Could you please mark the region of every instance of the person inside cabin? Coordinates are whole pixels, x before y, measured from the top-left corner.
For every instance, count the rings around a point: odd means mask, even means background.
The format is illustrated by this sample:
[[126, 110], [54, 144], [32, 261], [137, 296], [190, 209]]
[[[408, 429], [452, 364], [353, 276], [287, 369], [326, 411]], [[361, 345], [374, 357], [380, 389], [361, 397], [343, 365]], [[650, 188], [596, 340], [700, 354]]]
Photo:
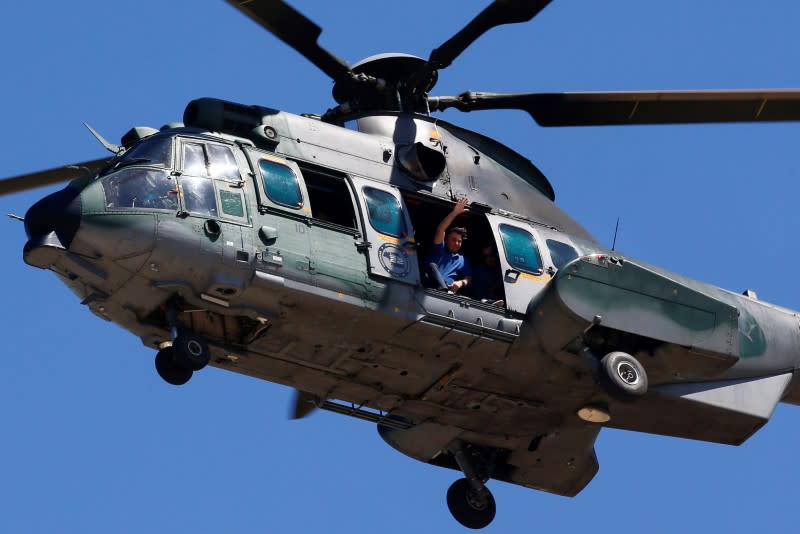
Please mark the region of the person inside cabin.
[[504, 293], [497, 252], [493, 244], [487, 242], [480, 250], [480, 259], [473, 272], [473, 278], [470, 293], [475, 299], [498, 306], [503, 306]]
[[456, 293], [468, 286], [472, 278], [472, 270], [469, 260], [459, 252], [463, 243], [467, 236], [466, 227], [451, 226], [455, 219], [466, 211], [467, 199], [462, 197], [456, 204], [448, 215], [441, 221], [436, 230], [431, 251], [425, 263], [429, 277], [430, 285]]

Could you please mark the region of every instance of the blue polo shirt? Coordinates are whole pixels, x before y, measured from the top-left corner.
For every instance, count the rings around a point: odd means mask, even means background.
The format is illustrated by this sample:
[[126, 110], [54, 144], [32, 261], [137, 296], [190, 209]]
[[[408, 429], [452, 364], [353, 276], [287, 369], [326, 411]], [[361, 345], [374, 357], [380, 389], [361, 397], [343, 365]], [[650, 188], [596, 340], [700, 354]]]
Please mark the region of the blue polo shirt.
[[453, 253], [447, 250], [444, 242], [440, 244], [433, 244], [430, 255], [424, 264], [436, 263], [440, 273], [443, 279], [448, 286], [456, 280], [472, 276], [472, 270], [468, 259], [467, 259], [459, 253]]

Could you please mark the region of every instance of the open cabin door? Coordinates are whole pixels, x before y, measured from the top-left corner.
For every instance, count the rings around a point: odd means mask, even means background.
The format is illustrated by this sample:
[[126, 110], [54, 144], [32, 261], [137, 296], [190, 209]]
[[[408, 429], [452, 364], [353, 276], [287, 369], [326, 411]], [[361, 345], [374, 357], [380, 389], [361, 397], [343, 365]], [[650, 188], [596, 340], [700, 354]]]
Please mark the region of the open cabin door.
[[531, 299], [541, 290], [551, 277], [548, 271], [553, 271], [544, 262], [543, 256], [539, 247], [539, 240], [532, 226], [524, 222], [505, 218], [498, 215], [487, 214], [497, 245], [499, 259], [501, 267], [507, 307], [513, 311], [524, 314]]
[[418, 285], [420, 280], [413, 230], [407, 209], [398, 189], [389, 185], [377, 183], [359, 178], [350, 177], [356, 194], [364, 238], [363, 249], [367, 256], [370, 273], [408, 284]]

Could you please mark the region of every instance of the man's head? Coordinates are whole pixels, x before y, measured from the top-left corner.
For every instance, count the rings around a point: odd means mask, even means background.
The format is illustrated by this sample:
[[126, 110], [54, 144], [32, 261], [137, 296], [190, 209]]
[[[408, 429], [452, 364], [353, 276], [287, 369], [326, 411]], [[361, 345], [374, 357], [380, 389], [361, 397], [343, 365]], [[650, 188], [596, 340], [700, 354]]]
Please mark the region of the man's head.
[[454, 253], [459, 251], [464, 240], [466, 240], [467, 236], [466, 228], [460, 227], [452, 227], [446, 232], [445, 245], [449, 252]]

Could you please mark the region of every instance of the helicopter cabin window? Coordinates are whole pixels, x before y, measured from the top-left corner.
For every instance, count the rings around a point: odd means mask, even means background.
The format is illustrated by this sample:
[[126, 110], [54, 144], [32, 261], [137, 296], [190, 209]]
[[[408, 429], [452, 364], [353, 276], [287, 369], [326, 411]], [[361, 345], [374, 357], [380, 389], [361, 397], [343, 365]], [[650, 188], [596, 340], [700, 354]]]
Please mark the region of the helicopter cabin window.
[[367, 207], [369, 220], [374, 229], [383, 234], [395, 237], [406, 237], [406, 231], [405, 222], [400, 201], [390, 193], [370, 187], [363, 187], [363, 192]]
[[235, 181], [240, 181], [241, 177], [237, 163], [230, 147], [223, 145], [210, 143], [183, 142], [183, 173], [195, 176], [204, 176], [225, 179]]
[[303, 207], [303, 199], [301, 190], [299, 184], [298, 178], [292, 169], [285, 165], [266, 159], [261, 159], [258, 164], [263, 180], [264, 188], [270, 200], [278, 204], [295, 209], [299, 209]]
[[130, 165], [142, 165], [164, 167], [168, 168], [172, 166], [172, 138], [167, 136], [153, 136], [145, 139], [131, 148], [119, 157], [114, 159], [107, 168], [100, 173], [101, 177], [107, 175], [115, 171]]
[[312, 218], [318, 221], [322, 221], [350, 229], [355, 229], [357, 225], [355, 212], [350, 191], [345, 180], [345, 176], [333, 170], [304, 164], [299, 165], [306, 187], [312, 211]]
[[165, 170], [131, 168], [124, 169], [104, 177], [102, 181], [105, 197], [106, 208], [139, 209], [152, 209], [178, 211], [178, 190], [176, 182]]
[[565, 243], [547, 238], [546, 242], [553, 264], [556, 269], [560, 269], [565, 265], [578, 257], [577, 251], [571, 246]]
[[532, 234], [526, 230], [505, 224], [500, 224], [499, 230], [508, 263], [512, 267], [521, 271], [539, 275], [543, 272], [543, 267], [540, 255], [534, 238]]

